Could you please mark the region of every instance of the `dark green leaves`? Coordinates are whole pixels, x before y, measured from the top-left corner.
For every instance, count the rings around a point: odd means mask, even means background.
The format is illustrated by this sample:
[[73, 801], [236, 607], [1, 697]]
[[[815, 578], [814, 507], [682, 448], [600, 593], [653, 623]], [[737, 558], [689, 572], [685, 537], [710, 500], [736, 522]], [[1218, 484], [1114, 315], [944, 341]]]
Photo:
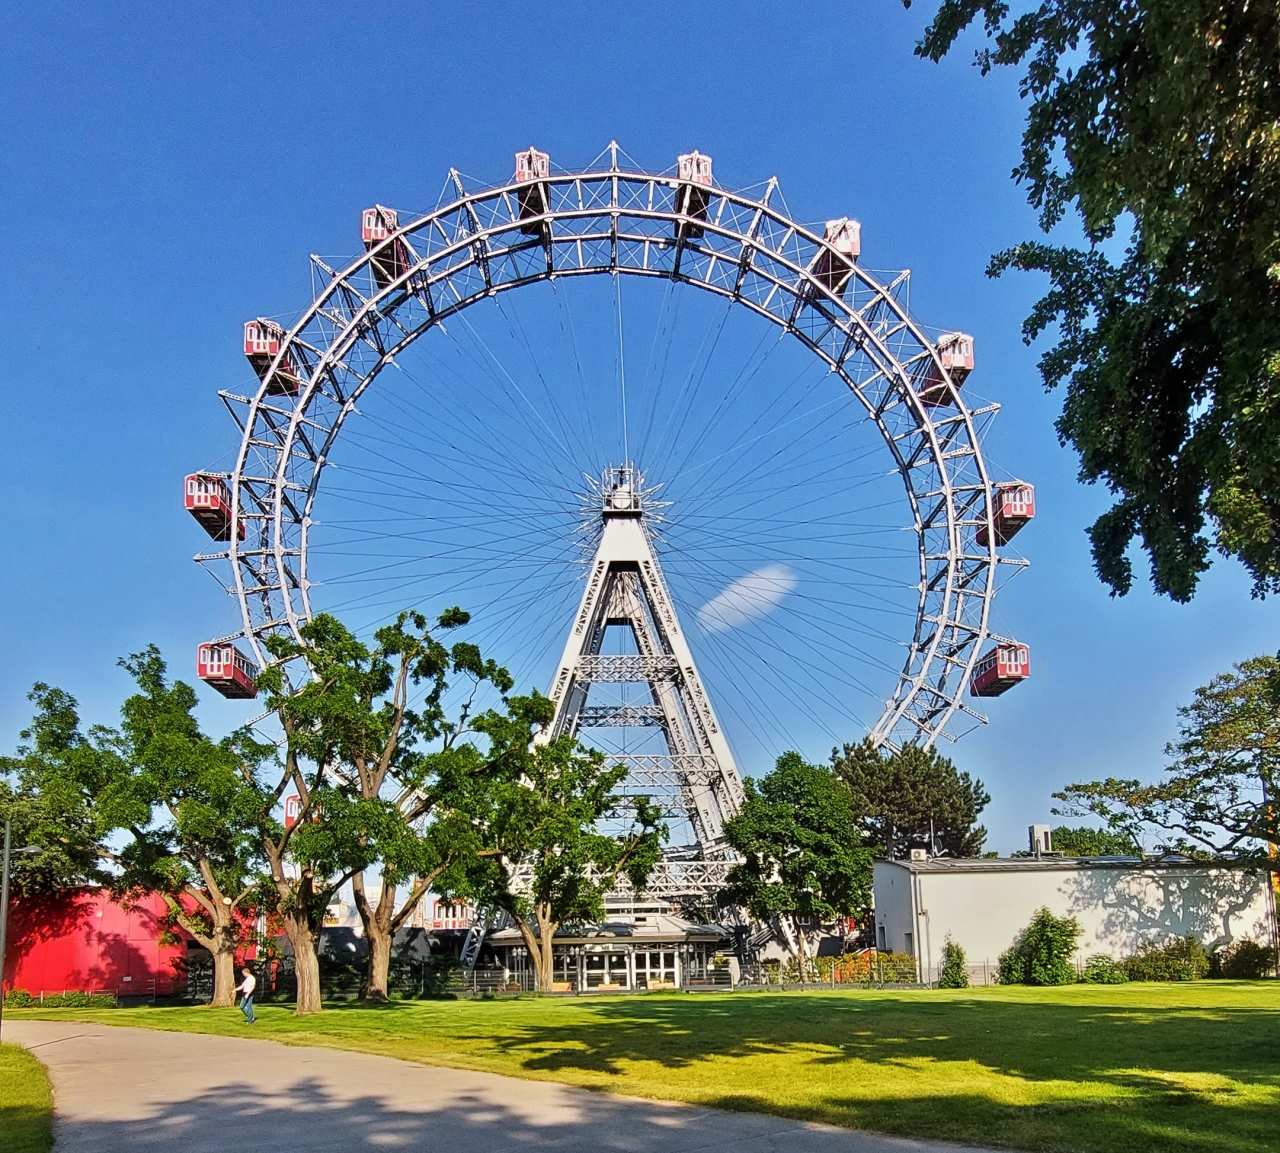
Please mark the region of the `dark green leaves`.
[[856, 826], [850, 793], [828, 768], [806, 764], [796, 752], [781, 755], [774, 769], [758, 781], [745, 781], [746, 796], [741, 810], [725, 824], [726, 841], [745, 858], [730, 871], [724, 902], [745, 906], [755, 918], [765, 920], [778, 915], [797, 915], [825, 922], [863, 909], [870, 901], [871, 852], [863, 847]]
[[[1012, 19], [1007, 4], [971, 0], [944, 0], [918, 46], [918, 54], [938, 61], [979, 16], [994, 46], [976, 54], [979, 67], [1020, 66], [1028, 108], [1021, 163], [1015, 171], [1046, 232], [1074, 208], [1089, 248], [1021, 244], [992, 260], [993, 276], [1011, 268], [1045, 273], [1050, 289], [1023, 326], [1028, 342], [1056, 324], [1058, 341], [1040, 360], [1045, 386], [1067, 385], [1058, 433], [1080, 453], [1082, 480], [1107, 484], [1117, 503], [1089, 530], [1096, 570], [1117, 595], [1128, 591], [1134, 580], [1127, 552], [1136, 537], [1147, 552], [1156, 589], [1178, 601], [1192, 597], [1212, 547], [1245, 563], [1258, 596], [1280, 588], [1280, 86], [1280, 22], [1276, 4], [1218, 0], [1048, 0]], [[1119, 240], [1119, 251], [1109, 259], [1097, 246]]]
[[860, 746], [847, 745], [833, 752], [834, 771], [850, 789], [854, 818], [866, 841], [891, 858], [906, 857], [913, 846], [935, 847], [937, 852], [956, 857], [980, 856], [987, 831], [976, 820], [990, 799], [981, 782], [958, 770], [951, 761], [934, 750], [908, 746], [897, 752], [881, 749], [865, 741]]

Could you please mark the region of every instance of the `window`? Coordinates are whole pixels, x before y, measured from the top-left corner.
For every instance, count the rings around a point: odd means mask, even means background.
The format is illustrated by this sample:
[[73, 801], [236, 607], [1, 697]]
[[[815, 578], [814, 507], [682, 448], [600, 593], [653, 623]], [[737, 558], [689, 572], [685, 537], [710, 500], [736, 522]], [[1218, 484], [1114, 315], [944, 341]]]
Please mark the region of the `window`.
[[904, 934], [905, 944], [905, 951], [909, 956], [914, 956], [914, 944], [913, 935], [910, 931]]

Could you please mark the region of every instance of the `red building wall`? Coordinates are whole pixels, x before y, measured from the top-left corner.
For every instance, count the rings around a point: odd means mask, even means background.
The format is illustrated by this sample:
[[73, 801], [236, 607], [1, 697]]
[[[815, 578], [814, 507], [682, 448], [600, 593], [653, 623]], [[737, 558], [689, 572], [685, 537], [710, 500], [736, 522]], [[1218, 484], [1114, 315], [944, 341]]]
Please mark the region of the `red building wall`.
[[3, 987], [23, 989], [35, 995], [69, 990], [139, 996], [173, 991], [180, 981], [179, 963], [186, 959], [186, 941], [170, 945], [159, 943], [166, 909], [163, 899], [153, 894], [123, 904], [112, 901], [104, 890], [84, 888], [37, 900], [15, 900], [10, 908], [9, 937]]

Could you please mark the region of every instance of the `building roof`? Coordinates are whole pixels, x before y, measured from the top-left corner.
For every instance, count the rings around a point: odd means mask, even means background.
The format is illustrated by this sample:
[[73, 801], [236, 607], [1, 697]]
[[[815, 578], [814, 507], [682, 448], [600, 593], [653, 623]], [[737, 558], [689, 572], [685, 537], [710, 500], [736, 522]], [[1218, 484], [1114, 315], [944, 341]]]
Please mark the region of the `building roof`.
[[[732, 936], [732, 931], [720, 925], [699, 925], [669, 913], [657, 913], [637, 918], [609, 919], [598, 924], [563, 926], [555, 932], [555, 941], [562, 944], [599, 943], [614, 939], [639, 945], [701, 941], [722, 941]], [[513, 926], [489, 934], [488, 941], [493, 945], [524, 944], [519, 929]]]
[[1139, 858], [1131, 856], [1107, 856], [1081, 857], [1049, 854], [1039, 857], [983, 858], [933, 858], [923, 861], [878, 859], [874, 864], [899, 866], [913, 873], [968, 873], [1077, 870], [1086, 869], [1168, 869], [1181, 868], [1255, 871], [1256, 864], [1223, 860], [1199, 860], [1177, 855]]

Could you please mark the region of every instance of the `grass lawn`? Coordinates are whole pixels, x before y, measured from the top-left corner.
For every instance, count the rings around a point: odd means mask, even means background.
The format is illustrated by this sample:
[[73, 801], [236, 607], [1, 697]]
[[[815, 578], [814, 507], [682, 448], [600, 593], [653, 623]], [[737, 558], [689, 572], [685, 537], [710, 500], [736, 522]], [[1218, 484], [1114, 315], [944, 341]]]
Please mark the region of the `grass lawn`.
[[45, 1067], [24, 1049], [16, 1045], [4, 1044], [0, 1046], [0, 1146], [8, 1153], [46, 1153], [51, 1147], [52, 1096]]
[[[353, 1049], [411, 1060], [558, 1081], [634, 1095], [770, 1113], [886, 1132], [1040, 1151], [1273, 1153], [1280, 1148], [1280, 982], [1216, 982], [932, 991], [712, 994], [400, 1003], [380, 1009], [336, 1007], [315, 1018], [294, 1018], [287, 1007], [262, 1006], [253, 1034], [287, 1043]], [[151, 1008], [126, 1010], [10, 1010], [13, 1017], [67, 1018], [177, 1030], [237, 1034], [248, 1031], [237, 1010]]]

